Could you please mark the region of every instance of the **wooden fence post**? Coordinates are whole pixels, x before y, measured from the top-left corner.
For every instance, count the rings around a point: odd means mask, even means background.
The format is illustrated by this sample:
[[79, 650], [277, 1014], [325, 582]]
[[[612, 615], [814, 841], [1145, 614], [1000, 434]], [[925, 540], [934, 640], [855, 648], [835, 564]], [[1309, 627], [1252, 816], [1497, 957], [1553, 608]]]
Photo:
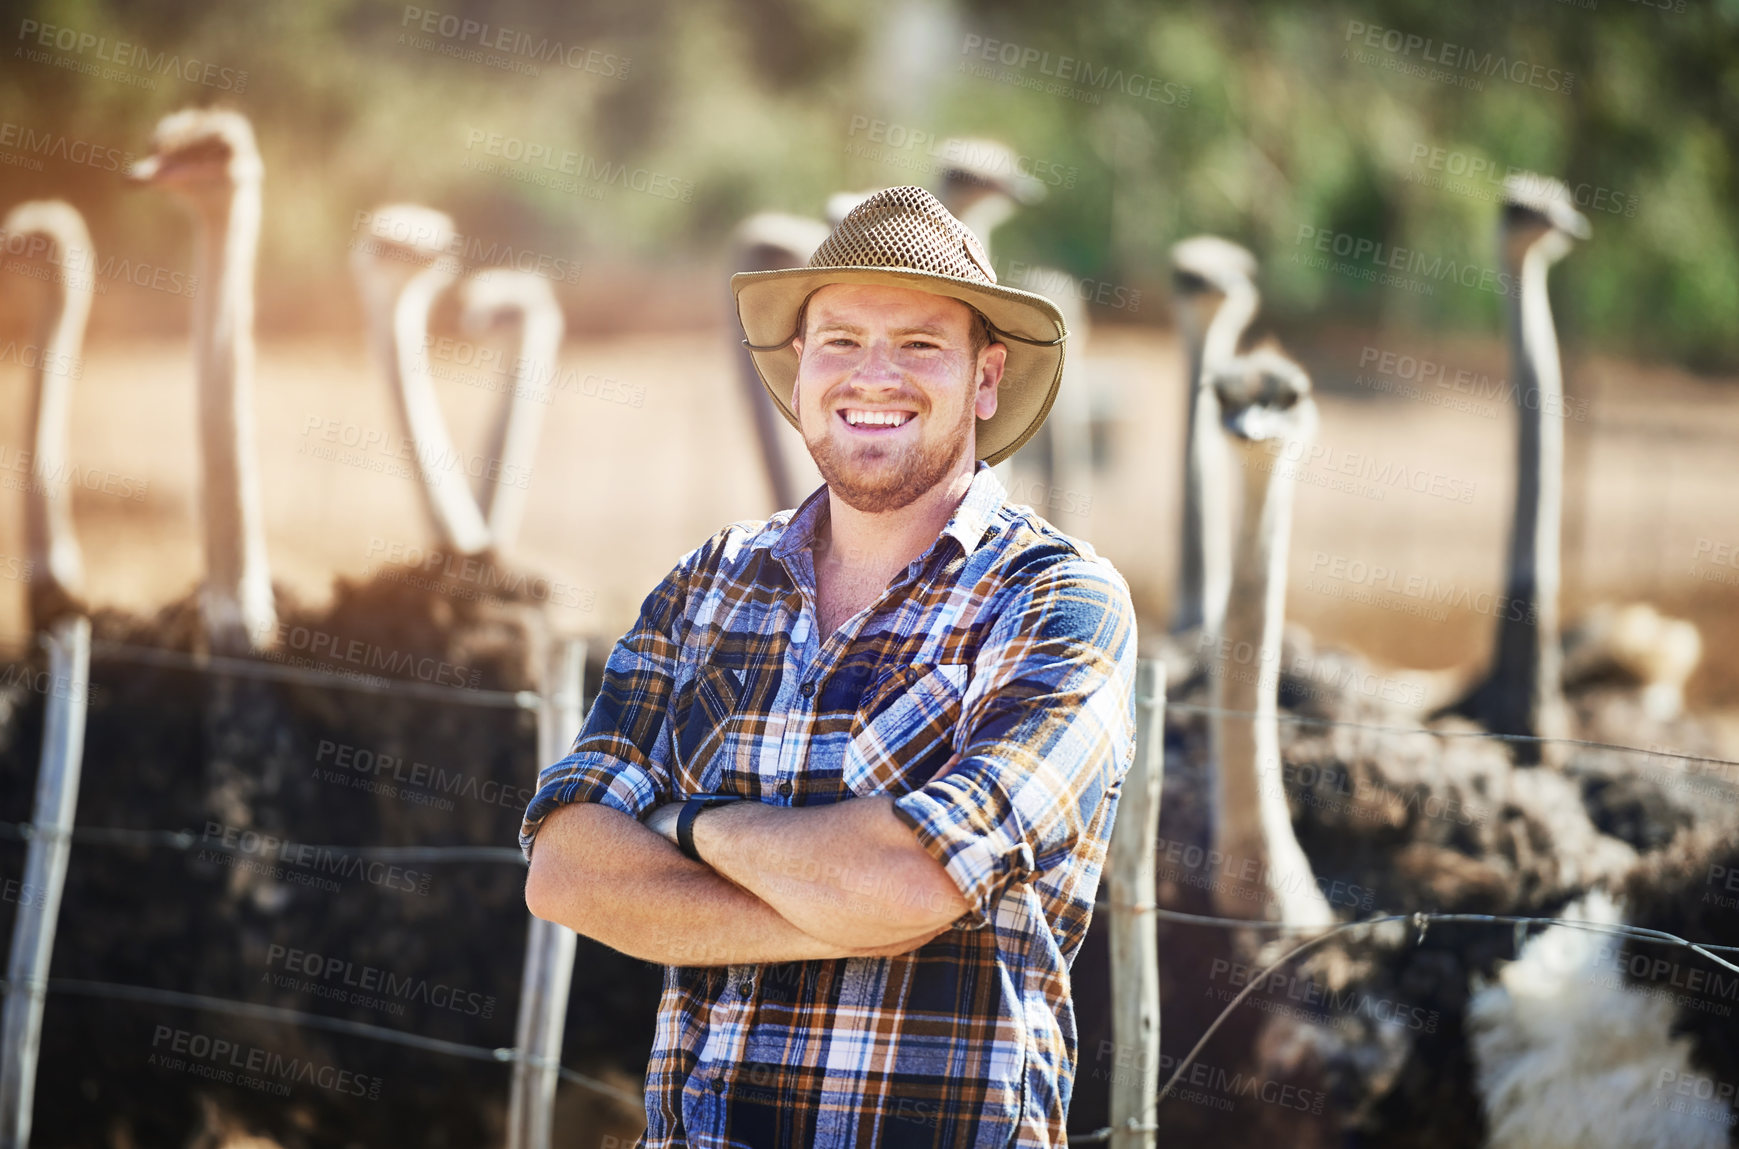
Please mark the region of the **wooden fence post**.
[[0, 1027], [0, 1144], [9, 1149], [24, 1149], [29, 1140], [42, 1015], [60, 902], [64, 886], [79, 787], [87, 705], [91, 630], [89, 618], [67, 615], [52, 625], [45, 638], [50, 659], [45, 719], [32, 825], [7, 970], [8, 987]]
[[[553, 1103], [558, 1079], [565, 1018], [575, 957], [576, 934], [564, 927], [532, 916], [529, 924], [516, 1033], [517, 1059], [515, 1063], [509, 1109], [508, 1149], [547, 1149], [551, 1142]], [[547, 646], [538, 721], [538, 768], [564, 758], [584, 719], [583, 674], [586, 647], [582, 639], [553, 639]]]
[[1160, 1005], [1155, 904], [1155, 872], [1163, 767], [1165, 668], [1157, 659], [1140, 661], [1135, 684], [1137, 728], [1136, 753], [1123, 787], [1109, 851], [1108, 881], [1111, 923], [1112, 1034], [1119, 1062], [1131, 1067], [1114, 1071], [1110, 1092], [1111, 1146], [1115, 1149], [1154, 1149], [1154, 1100], [1159, 1088]]

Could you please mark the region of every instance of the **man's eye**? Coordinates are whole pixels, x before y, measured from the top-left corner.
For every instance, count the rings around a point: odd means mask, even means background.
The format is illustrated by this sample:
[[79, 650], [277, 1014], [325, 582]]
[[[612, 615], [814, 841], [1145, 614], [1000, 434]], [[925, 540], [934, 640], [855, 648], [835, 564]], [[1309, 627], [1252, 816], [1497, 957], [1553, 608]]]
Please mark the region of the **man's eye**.
[[939, 345], [933, 342], [922, 340], [910, 340], [905, 346], [912, 348], [928, 350], [938, 349]]
[[836, 337], [829, 340], [827, 346], [851, 347], [856, 346], [855, 341], [847, 337]]

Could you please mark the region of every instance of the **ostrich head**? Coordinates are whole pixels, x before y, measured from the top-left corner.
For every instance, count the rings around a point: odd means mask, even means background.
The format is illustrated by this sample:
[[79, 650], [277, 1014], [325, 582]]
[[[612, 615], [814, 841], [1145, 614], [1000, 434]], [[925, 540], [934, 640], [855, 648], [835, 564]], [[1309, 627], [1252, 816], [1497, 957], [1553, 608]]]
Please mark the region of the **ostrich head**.
[[813, 219], [780, 212], [761, 212], [747, 218], [738, 225], [732, 236], [738, 270], [772, 270], [805, 266], [813, 253], [828, 236], [830, 228]]
[[366, 235], [358, 238], [352, 247], [351, 261], [354, 272], [365, 284], [396, 288], [414, 275], [435, 266], [441, 267], [456, 279], [459, 269], [458, 259], [452, 253], [458, 233], [450, 216], [437, 210], [413, 204], [390, 204], [357, 218], [366, 220]]
[[83, 285], [89, 291], [88, 263], [91, 251], [89, 232], [80, 213], [64, 201], [28, 201], [13, 208], [0, 223], [0, 253], [26, 261], [35, 266], [55, 268], [55, 281], [72, 291]]
[[224, 196], [240, 186], [260, 183], [264, 168], [249, 121], [239, 112], [209, 109], [183, 109], [160, 120], [152, 138], [152, 154], [132, 165], [125, 175], [132, 183], [162, 186], [194, 201]]
[[68, 261], [89, 250], [90, 238], [82, 216], [67, 202], [56, 200], [25, 202], [14, 207], [0, 223], [0, 243], [8, 254], [64, 266]]
[[[1171, 249], [1174, 301], [1191, 359], [1199, 372], [1203, 356], [1219, 358], [1235, 354], [1236, 344], [1255, 309], [1254, 281], [1257, 268], [1255, 257], [1244, 247], [1216, 236], [1200, 235], [1177, 242]], [[1233, 296], [1240, 302], [1226, 314], [1228, 321], [1210, 349], [1205, 346], [1215, 319]]]
[[946, 162], [940, 171], [941, 181], [939, 196], [951, 213], [969, 225], [988, 246], [990, 233], [1014, 215], [1019, 207], [1039, 203], [1046, 194], [1045, 184], [1022, 168], [1022, 157], [1002, 142], [983, 138], [955, 137], [942, 142], [940, 153]]
[[1231, 293], [1256, 281], [1256, 257], [1239, 245], [1216, 235], [1196, 235], [1172, 244], [1172, 291], [1177, 297], [1177, 302], [1200, 326]]
[[1261, 348], [1233, 359], [1213, 374], [1212, 383], [1220, 403], [1223, 429], [1235, 438], [1249, 444], [1309, 436], [1315, 429], [1318, 417], [1308, 376], [1299, 365], [1274, 348]]
[[1575, 208], [1569, 190], [1560, 180], [1522, 171], [1506, 178], [1501, 237], [1503, 254], [1511, 267], [1519, 267], [1529, 251], [1538, 250], [1549, 264], [1555, 262], [1572, 250], [1574, 240], [1588, 240], [1591, 236], [1591, 226], [1586, 217]]
[[1257, 268], [1255, 257], [1245, 247], [1216, 236], [1202, 235], [1179, 241], [1170, 249], [1174, 290], [1180, 298], [1199, 300], [1214, 296], [1224, 297], [1237, 286], [1254, 280]]

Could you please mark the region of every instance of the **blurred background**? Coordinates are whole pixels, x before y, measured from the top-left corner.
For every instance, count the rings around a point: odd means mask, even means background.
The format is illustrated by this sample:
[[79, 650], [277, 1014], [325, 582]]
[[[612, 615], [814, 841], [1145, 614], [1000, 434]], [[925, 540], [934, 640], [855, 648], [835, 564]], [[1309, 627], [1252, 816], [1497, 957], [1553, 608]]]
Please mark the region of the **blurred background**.
[[[1174, 560], [1182, 357], [1171, 341], [1166, 250], [1182, 236], [1209, 231], [1242, 242], [1260, 259], [1264, 325], [1306, 363], [1326, 400], [1323, 443], [1445, 473], [1474, 491], [1466, 504], [1392, 489], [1379, 500], [1307, 486], [1301, 493], [1298, 562], [1314, 548], [1496, 588], [1512, 448], [1500, 294], [1458, 269], [1497, 270], [1496, 201], [1511, 167], [1563, 178], [1593, 225], [1593, 238], [1552, 276], [1572, 414], [1567, 433], [1566, 592], [1572, 604], [1619, 593], [1652, 597], [1713, 628], [1730, 615], [1734, 587], [1699, 579], [1699, 541], [1734, 542], [1728, 490], [1739, 285], [1732, 154], [1739, 126], [1731, 3], [1660, 7], [1610, 0], [1603, 6], [1236, 6], [892, 4], [284, 5], [10, 5], [3, 182], [8, 201], [64, 195], [86, 215], [101, 264], [83, 375], [73, 391], [72, 461], [122, 472], [134, 497], [77, 491], [97, 597], [142, 610], [186, 589], [197, 569], [189, 330], [190, 221], [167, 197], [127, 187], [118, 170], [147, 152], [156, 119], [182, 106], [232, 106], [252, 119], [266, 171], [258, 285], [258, 433], [273, 576], [314, 597], [398, 545], [427, 542], [414, 481], [300, 456], [309, 417], [391, 429], [390, 392], [369, 350], [347, 256], [378, 204], [412, 200], [450, 213], [475, 266], [525, 258], [552, 282], [569, 330], [560, 365], [577, 380], [549, 403], [521, 540], [525, 558], [593, 593], [586, 630], [618, 634], [649, 585], [718, 524], [771, 511], [734, 379], [726, 279], [733, 226], [764, 209], [819, 217], [829, 194], [905, 182], [934, 185], [950, 136], [1006, 142], [1046, 194], [998, 228], [995, 257], [1005, 283], [1040, 265], [1078, 277], [1095, 330], [1091, 384], [1105, 439], [1083, 535], [1120, 563], [1154, 617], [1162, 617]], [[1487, 628], [1463, 612], [1399, 628], [1393, 612], [1305, 594], [1293, 615], [1414, 666], [1475, 660]], [[1439, 266], [1398, 288], [1309, 263], [1317, 234], [1342, 235]], [[457, 362], [435, 381], [459, 447], [477, 450], [504, 396]], [[1478, 382], [1409, 400], [1395, 371], [1378, 386], [1368, 347], [1465, 371]], [[1714, 641], [1694, 690], [1734, 689], [1733, 642]], [[24, 368], [6, 363], [6, 443], [23, 444]], [[42, 47], [39, 25], [107, 40], [82, 52]], [[1432, 42], [1400, 53], [1366, 45], [1372, 28]], [[20, 618], [21, 585], [0, 584], [0, 618]], [[455, 335], [451, 292], [437, 301], [433, 330]], [[1476, 56], [1459, 69], [1421, 61], [1446, 47]], [[6, 311], [9, 338], [28, 337], [20, 307]]]
[[[263, 4], [0, 0], [0, 214], [26, 200], [65, 199], [89, 224], [92, 311], [69, 389], [70, 503], [100, 634], [188, 645], [190, 596], [203, 574], [194, 312], [202, 294], [193, 214], [124, 174], [152, 152], [157, 122], [180, 108], [232, 109], [250, 120], [263, 166], [253, 417], [266, 547], [284, 621], [408, 649], [487, 597], [432, 518], [354, 264], [390, 233], [383, 205], [421, 204], [450, 216], [455, 274], [513, 267], [547, 283], [566, 329], [540, 399], [542, 427], [520, 475], [524, 518], [498, 560], [543, 588], [524, 595], [557, 633], [589, 640], [594, 666], [675, 560], [724, 524], [778, 510], [740, 370], [727, 278], [743, 262], [742, 222], [765, 211], [823, 221], [831, 196], [909, 182], [938, 189], [964, 137], [1006, 144], [1017, 192], [992, 248], [1002, 282], [1071, 293], [1086, 323], [1074, 376], [1091, 463], [1061, 482], [1035, 445], [1005, 469], [1013, 493], [1112, 559], [1135, 590], [1145, 650], [1155, 650], [1175, 600], [1188, 370], [1173, 307], [1170, 247], [1201, 232], [1236, 240], [1256, 256], [1262, 305], [1250, 339], [1273, 338], [1310, 371], [1322, 416], [1314, 454], [1300, 469], [1287, 616], [1325, 646], [1412, 670], [1472, 669], [1489, 660], [1515, 486], [1515, 410], [1498, 227], [1505, 174], [1523, 170], [1561, 179], [1592, 231], [1550, 274], [1564, 373], [1563, 615], [1572, 623], [1600, 603], [1642, 600], [1699, 628], [1703, 652], [1686, 694], [1725, 759], [1739, 746], [1739, 0], [1538, 0], [1460, 5], [1384, 0], [1312, 5], [793, 0], [429, 0], [429, 6], [337, 0]], [[150, 1005], [120, 1028], [50, 997], [48, 1031], [78, 1035], [44, 1059], [39, 1144], [226, 1144], [225, 1107], [280, 1115], [283, 1144], [393, 1144], [388, 1109], [364, 1106], [355, 1141], [334, 1135], [332, 1089], [294, 1103], [258, 1092], [213, 1107], [146, 1063], [158, 1026], [203, 1025]], [[0, 633], [18, 659], [32, 649], [26, 514], [42, 272], [9, 236], [0, 284]], [[522, 328], [467, 324], [457, 287], [434, 297], [427, 326], [426, 371], [472, 498], [490, 500]], [[232, 900], [193, 917], [162, 917], [135, 978], [225, 995], [284, 971], [269, 900], [233, 876], [163, 871], [152, 882], [203, 881]], [[356, 809], [214, 820], [196, 777], [181, 808], [139, 826], [269, 825], [311, 841], [444, 841], [513, 846], [514, 802], [340, 833]], [[620, 958], [638, 998], [601, 973], [569, 1024], [590, 1053], [567, 1058], [637, 1089], [634, 1058], [611, 1051], [623, 1027], [645, 1027], [656, 971]], [[499, 784], [532, 782], [529, 716], [484, 733], [451, 716], [432, 726], [406, 709], [403, 756], [477, 751]], [[442, 906], [493, 899], [498, 954], [479, 936], [466, 975], [512, 1004], [523, 915], [505, 872], [484, 892], [453, 886]], [[477, 1065], [479, 1101], [424, 1144], [498, 1141], [505, 1070]], [[535, 685], [523, 652], [479, 642], [444, 654], [491, 690]], [[383, 639], [381, 582], [442, 576], [414, 626]], [[93, 735], [80, 822], [146, 734]], [[9, 818], [28, 816], [38, 718], [22, 721], [7, 747]], [[273, 751], [304, 774], [347, 735], [334, 708]], [[66, 910], [99, 918], [130, 904], [127, 885], [77, 870]], [[450, 1079], [411, 1060], [376, 1071], [393, 1093], [452, 1105]], [[115, 980], [116, 929], [82, 935], [61, 938]], [[801, 494], [820, 481], [783, 424], [779, 450]], [[509, 1003], [471, 1042], [512, 1044]], [[371, 911], [357, 907], [334, 943], [366, 935]], [[238, 925], [255, 939], [230, 955], [216, 935]], [[109, 705], [154, 709], [110, 682]], [[379, 962], [412, 962], [396, 940]]]

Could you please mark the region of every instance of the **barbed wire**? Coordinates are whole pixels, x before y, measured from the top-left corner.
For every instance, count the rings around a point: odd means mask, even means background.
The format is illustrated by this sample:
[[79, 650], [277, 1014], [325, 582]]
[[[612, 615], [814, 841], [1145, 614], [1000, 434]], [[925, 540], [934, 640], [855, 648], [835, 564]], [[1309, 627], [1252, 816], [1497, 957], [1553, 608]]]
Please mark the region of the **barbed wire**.
[[[200, 1008], [369, 1037], [456, 1056], [496, 1062], [522, 1061], [540, 1068], [555, 1067], [564, 1079], [639, 1107], [643, 1099], [611, 1084], [512, 1048], [487, 1048], [425, 1037], [385, 1027], [270, 1006], [106, 982], [49, 979], [49, 991]], [[92, 643], [93, 652], [106, 658], [227, 675], [499, 708], [535, 709], [542, 701], [536, 691], [483, 691], [280, 665], [256, 659], [206, 655], [100, 640]], [[1229, 1016], [1279, 968], [1345, 932], [1404, 922], [1416, 927], [1416, 945], [1431, 924], [1504, 924], [1516, 928], [1561, 926], [1628, 937], [1639, 942], [1685, 948], [1739, 974], [1739, 965], [1716, 956], [1716, 951], [1739, 953], [1739, 947], [1689, 941], [1667, 932], [1628, 925], [1559, 918], [1415, 911], [1387, 914], [1339, 924], [1291, 948], [1262, 970], [1229, 1002], [1176, 1067], [1143, 1112], [1146, 1118], [1158, 1108]], [[1279, 723], [1354, 729], [1384, 735], [1485, 739], [1501, 743], [1554, 744], [1711, 765], [1739, 771], [1739, 761], [1590, 740], [1424, 727], [1398, 727], [1280, 712], [1272, 716]], [[516, 848], [472, 846], [417, 847], [316, 846], [334, 855], [405, 861], [462, 861], [525, 864]], [[101, 845], [131, 844], [187, 850], [197, 847], [241, 854], [242, 848], [202, 840], [190, 831], [74, 827], [71, 841]], [[1284, 923], [1225, 918], [1145, 906], [1156, 918], [1229, 929], [1291, 931], [1301, 929]], [[1163, 708], [1174, 713], [1256, 718], [1256, 712], [1167, 700]], [[0, 823], [0, 836], [22, 840], [63, 835], [66, 831], [23, 823]], [[1119, 1132], [1158, 1131], [1150, 1120], [1070, 1137], [1072, 1143], [1104, 1142]]]
[[[0, 823], [0, 837], [25, 841], [66, 837], [73, 842], [100, 845], [137, 845], [186, 851], [196, 848], [241, 855], [259, 852], [209, 840], [188, 830], [171, 831], [150, 829], [74, 827], [69, 832], [55, 827], [39, 827], [32, 823]], [[369, 846], [319, 845], [297, 842], [284, 835], [281, 839], [285, 844], [323, 852], [336, 857], [398, 861], [457, 862], [461, 861], [526, 865], [524, 855], [518, 848], [467, 845], [447, 846]], [[244, 831], [266, 837], [279, 835], [249, 827]]]
[[[1181, 1060], [1150, 1103], [1144, 1107], [1143, 1118], [1150, 1116], [1161, 1104], [1228, 1017], [1276, 971], [1303, 954], [1345, 932], [1393, 923], [1406, 923], [1415, 926], [1415, 944], [1421, 943], [1430, 924], [1500, 924], [1512, 926], [1564, 926], [1594, 932], [1626, 936], [1642, 942], [1687, 948], [1738, 974], [1739, 965], [1716, 956], [1715, 951], [1739, 953], [1739, 947], [1691, 941], [1665, 931], [1622, 923], [1597, 922], [1552, 917], [1416, 911], [1409, 913], [1390, 913], [1336, 925], [1285, 952], [1248, 980], [1244, 988], [1230, 1001]], [[1266, 929], [1301, 932], [1318, 928], [1274, 922], [1185, 913], [1151, 905], [1121, 906], [1099, 899], [1095, 908], [1138, 910], [1162, 918], [1229, 929]], [[1151, 1121], [1132, 1121], [1121, 1126], [1107, 1126], [1087, 1134], [1069, 1136], [1071, 1144], [1100, 1143], [1121, 1132], [1157, 1132], [1160, 1126]]]
[[[498, 1063], [523, 1062], [536, 1068], [555, 1069], [563, 1079], [618, 1099], [638, 1109], [645, 1103], [641, 1096], [547, 1059], [509, 1047], [485, 1047], [424, 1036], [383, 1026], [285, 1008], [184, 992], [82, 979], [51, 978], [41, 987], [48, 992], [198, 1009], [364, 1037], [451, 1056]], [[0, 979], [0, 989], [6, 993], [37, 988]]]
[[482, 707], [535, 710], [541, 695], [532, 690], [506, 691], [475, 689], [393, 679], [380, 676], [350, 675], [321, 669], [287, 666], [264, 660], [233, 656], [196, 654], [159, 647], [133, 645], [107, 640], [92, 640], [92, 655], [123, 661], [321, 687], [461, 703]]

